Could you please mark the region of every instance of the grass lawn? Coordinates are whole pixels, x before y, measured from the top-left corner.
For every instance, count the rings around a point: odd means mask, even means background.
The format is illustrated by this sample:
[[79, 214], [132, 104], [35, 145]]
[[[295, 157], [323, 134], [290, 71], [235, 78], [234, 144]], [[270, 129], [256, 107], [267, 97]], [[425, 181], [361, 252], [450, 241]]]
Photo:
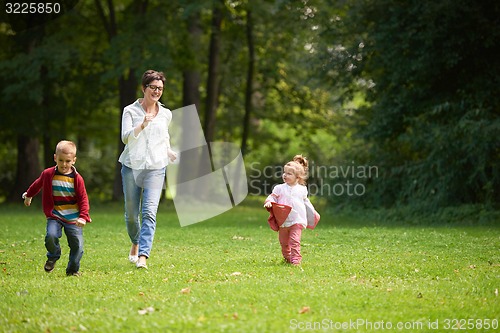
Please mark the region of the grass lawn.
[[367, 218], [323, 214], [316, 230], [305, 230], [302, 239], [303, 264], [298, 268], [282, 263], [277, 236], [267, 225], [267, 213], [259, 204], [247, 203], [208, 221], [181, 228], [171, 203], [162, 203], [156, 235], [148, 270], [139, 270], [127, 261], [129, 246], [121, 205], [91, 207], [93, 223], [85, 227], [85, 252], [82, 262], [82, 277], [65, 277], [68, 251], [66, 237], [62, 237], [63, 255], [51, 274], [43, 271], [46, 251], [43, 244], [45, 225], [38, 198], [32, 207], [0, 206], [0, 253], [1, 273], [0, 332], [271, 332], [318, 331], [341, 332], [392, 331], [406, 332], [499, 331], [500, 309], [500, 225], [494, 223], [478, 225], [471, 223], [453, 227], [415, 223], [397, 226]]

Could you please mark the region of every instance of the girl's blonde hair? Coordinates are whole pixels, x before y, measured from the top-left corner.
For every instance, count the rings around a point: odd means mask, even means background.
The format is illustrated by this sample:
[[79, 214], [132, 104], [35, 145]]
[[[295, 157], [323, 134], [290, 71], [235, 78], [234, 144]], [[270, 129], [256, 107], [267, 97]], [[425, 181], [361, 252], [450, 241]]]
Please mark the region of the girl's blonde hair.
[[307, 158], [302, 155], [295, 155], [292, 160], [285, 165], [285, 168], [289, 168], [293, 170], [294, 175], [298, 178], [298, 183], [302, 185], [305, 185], [308, 177], [308, 162]]

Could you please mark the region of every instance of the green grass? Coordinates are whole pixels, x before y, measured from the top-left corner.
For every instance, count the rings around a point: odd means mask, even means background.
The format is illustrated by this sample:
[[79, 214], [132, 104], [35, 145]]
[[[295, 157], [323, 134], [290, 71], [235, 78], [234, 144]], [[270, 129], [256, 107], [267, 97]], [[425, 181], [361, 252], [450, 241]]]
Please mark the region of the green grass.
[[[282, 264], [276, 233], [267, 227], [267, 212], [258, 204], [246, 204], [210, 220], [183, 228], [179, 225], [171, 203], [163, 203], [160, 209], [156, 236], [148, 270], [137, 270], [127, 259], [129, 243], [126, 233], [121, 205], [92, 207], [93, 223], [85, 227], [85, 252], [82, 262], [82, 277], [65, 277], [68, 249], [63, 235], [63, 255], [52, 274], [43, 272], [45, 223], [40, 207], [0, 206], [0, 253], [1, 273], [0, 332], [282, 332], [305, 331], [356, 332], [386, 330], [390, 324], [398, 332], [452, 332], [453, 319], [475, 319], [472, 331], [492, 332], [496, 330], [477, 329], [477, 323], [500, 318], [500, 227], [494, 224], [474, 226], [426, 226], [415, 223], [396, 226], [367, 218], [323, 214], [317, 229], [304, 231], [302, 239], [303, 264], [300, 268]], [[399, 330], [395, 327], [399, 321], [406, 323], [407, 327]]]

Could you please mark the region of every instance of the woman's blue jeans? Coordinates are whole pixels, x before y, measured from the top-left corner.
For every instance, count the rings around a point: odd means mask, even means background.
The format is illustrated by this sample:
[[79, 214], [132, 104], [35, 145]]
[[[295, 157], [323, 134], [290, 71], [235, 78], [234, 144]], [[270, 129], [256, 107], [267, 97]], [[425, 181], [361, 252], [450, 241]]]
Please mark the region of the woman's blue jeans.
[[165, 168], [149, 170], [135, 170], [123, 165], [121, 170], [125, 205], [125, 220], [129, 237], [132, 243], [139, 245], [138, 255], [149, 257], [152, 247], [156, 226], [156, 216], [165, 180]]
[[75, 224], [66, 223], [56, 219], [47, 218], [47, 224], [45, 240], [45, 246], [47, 250], [47, 258], [51, 261], [58, 261], [61, 255], [61, 249], [59, 240], [62, 236], [62, 229], [64, 229], [70, 250], [68, 264], [66, 269], [66, 273], [69, 274], [78, 272], [80, 267], [80, 261], [83, 255], [84, 248], [83, 230]]

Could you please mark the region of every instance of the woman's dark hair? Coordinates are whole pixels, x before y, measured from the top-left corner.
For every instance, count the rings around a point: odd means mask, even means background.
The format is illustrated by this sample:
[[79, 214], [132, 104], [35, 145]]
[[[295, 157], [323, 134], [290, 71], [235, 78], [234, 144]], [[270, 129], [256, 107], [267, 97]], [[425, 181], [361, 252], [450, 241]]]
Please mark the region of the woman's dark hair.
[[163, 82], [164, 85], [165, 83], [165, 76], [163, 72], [159, 72], [154, 70], [148, 70], [143, 74], [142, 79], [142, 86], [145, 87], [150, 83], [155, 80], [159, 80]]

